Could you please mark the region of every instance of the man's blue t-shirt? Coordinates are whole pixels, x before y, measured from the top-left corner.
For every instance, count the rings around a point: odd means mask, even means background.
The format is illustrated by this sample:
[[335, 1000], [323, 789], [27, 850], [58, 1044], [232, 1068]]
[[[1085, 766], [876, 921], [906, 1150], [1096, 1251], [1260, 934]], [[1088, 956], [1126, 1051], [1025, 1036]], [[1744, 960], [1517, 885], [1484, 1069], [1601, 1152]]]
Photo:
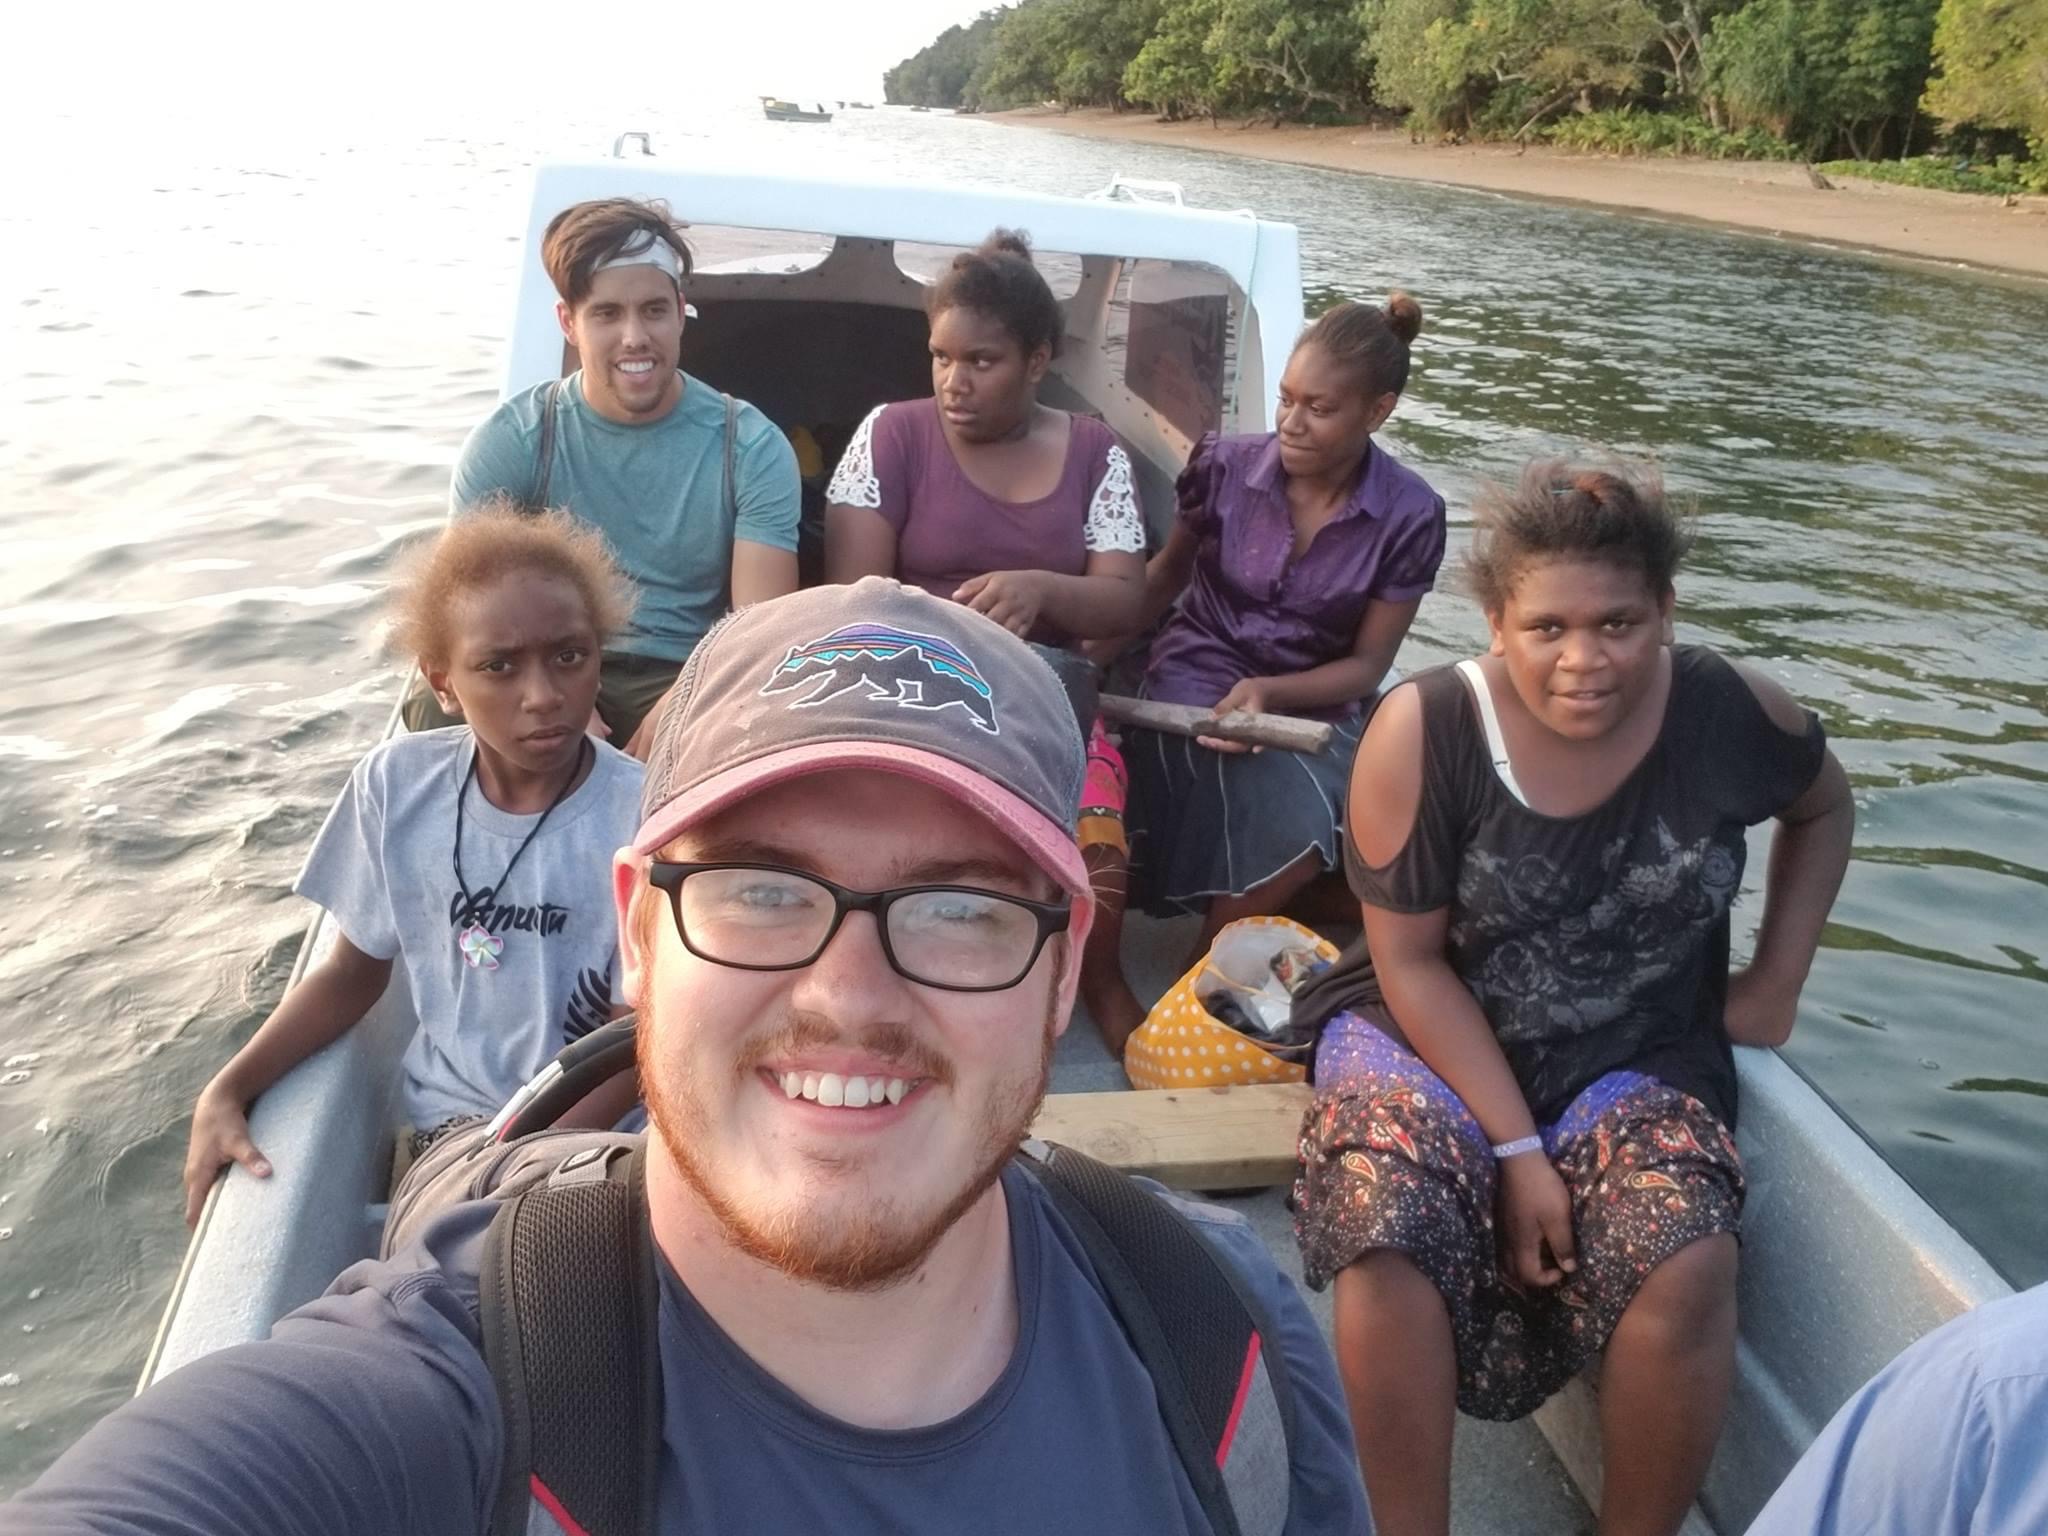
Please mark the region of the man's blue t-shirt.
[[1955, 1318], [1902, 1353], [1843, 1406], [1749, 1528], [1748, 1536], [2040, 1536], [2048, 1531], [2048, 1284]]
[[[745, 401], [738, 404], [733, 472], [737, 519], [727, 518], [724, 499], [725, 396], [687, 374], [677, 405], [659, 421], [627, 426], [600, 416], [584, 399], [580, 370], [562, 381], [547, 499], [602, 531], [641, 595], [634, 617], [611, 643], [614, 650], [680, 664], [708, 629], [729, 610], [732, 551], [736, 539], [794, 552], [799, 544], [800, 484], [794, 449], [770, 419]], [[451, 514], [456, 515], [501, 491], [528, 505], [538, 500], [537, 462], [542, 406], [546, 384], [508, 398], [472, 432], [457, 463], [450, 489]]]
[[[659, 1324], [665, 1422], [658, 1525], [665, 1532], [787, 1531], [1165, 1536], [1208, 1529], [1160, 1418], [1154, 1391], [1065, 1223], [1033, 1179], [1013, 1169], [1004, 1175], [1019, 1306], [1018, 1342], [1003, 1376], [967, 1411], [939, 1425], [897, 1432], [860, 1429], [822, 1414], [763, 1372], [702, 1310], [664, 1265]], [[271, 1340], [234, 1348], [189, 1365], [103, 1421], [0, 1517], [0, 1532], [61, 1536], [114, 1530], [139, 1536], [460, 1536], [487, 1531], [501, 1452], [500, 1413], [476, 1325], [476, 1264], [492, 1205], [452, 1210], [399, 1259], [351, 1268], [328, 1295], [280, 1322]], [[1183, 1208], [1267, 1306], [1296, 1402], [1287, 1533], [1370, 1533], [1371, 1526], [1334, 1363], [1302, 1300], [1239, 1217], [1183, 1202]]]

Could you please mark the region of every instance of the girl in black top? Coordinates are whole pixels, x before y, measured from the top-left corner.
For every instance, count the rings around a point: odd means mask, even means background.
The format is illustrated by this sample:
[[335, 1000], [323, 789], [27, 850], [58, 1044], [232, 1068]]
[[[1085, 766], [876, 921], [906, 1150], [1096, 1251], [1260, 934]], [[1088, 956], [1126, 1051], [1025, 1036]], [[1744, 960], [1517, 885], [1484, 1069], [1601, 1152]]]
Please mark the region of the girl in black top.
[[[1481, 506], [1469, 570], [1493, 635], [1487, 656], [1424, 674], [1388, 694], [1364, 733], [1349, 788], [1346, 867], [1364, 908], [1363, 938], [1300, 1004], [1323, 1028], [1298, 1193], [1297, 1230], [1311, 1284], [1336, 1283], [1336, 1339], [1374, 1515], [1383, 1533], [1447, 1532], [1453, 1403], [1484, 1417], [1516, 1418], [1537, 1407], [1602, 1347], [1603, 1532], [1674, 1532], [1697, 1491], [1721, 1423], [1734, 1363], [1736, 1239], [1742, 1194], [1731, 1045], [1784, 1041], [1849, 852], [1853, 814], [1847, 783], [1814, 718], [1773, 682], [1701, 648], [1671, 644], [1672, 579], [1686, 540], [1654, 479], [1534, 464], [1515, 491]], [[1779, 821], [1754, 959], [1730, 974], [1728, 909], [1741, 883], [1747, 825]]]

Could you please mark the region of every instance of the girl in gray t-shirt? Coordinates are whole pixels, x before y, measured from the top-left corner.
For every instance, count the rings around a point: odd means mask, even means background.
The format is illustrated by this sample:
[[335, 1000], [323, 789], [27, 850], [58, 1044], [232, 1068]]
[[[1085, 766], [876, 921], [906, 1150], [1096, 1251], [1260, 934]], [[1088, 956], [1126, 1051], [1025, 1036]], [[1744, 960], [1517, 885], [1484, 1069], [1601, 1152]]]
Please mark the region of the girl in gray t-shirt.
[[198, 1097], [184, 1173], [189, 1224], [222, 1166], [232, 1159], [262, 1178], [271, 1168], [249, 1137], [247, 1107], [287, 1071], [359, 1023], [401, 965], [421, 1024], [405, 1057], [401, 1098], [405, 1120], [423, 1134], [495, 1110], [566, 1043], [614, 1015], [618, 944], [610, 883], [611, 856], [636, 827], [642, 766], [586, 733], [597, 690], [600, 649], [629, 613], [633, 595], [600, 537], [560, 512], [528, 517], [507, 503], [454, 523], [401, 577], [394, 600], [395, 628], [443, 707], [467, 724], [386, 740], [354, 767], [294, 887], [332, 916], [334, 942]]

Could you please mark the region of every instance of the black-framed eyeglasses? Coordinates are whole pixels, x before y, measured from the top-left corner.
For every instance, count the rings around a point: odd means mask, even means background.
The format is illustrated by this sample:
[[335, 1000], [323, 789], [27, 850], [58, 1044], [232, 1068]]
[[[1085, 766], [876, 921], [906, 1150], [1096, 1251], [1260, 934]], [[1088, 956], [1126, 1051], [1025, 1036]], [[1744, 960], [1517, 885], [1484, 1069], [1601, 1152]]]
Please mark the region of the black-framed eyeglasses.
[[993, 992], [1015, 987], [1029, 973], [1050, 936], [1068, 929], [1071, 911], [1069, 902], [1040, 902], [969, 886], [927, 883], [875, 892], [855, 891], [793, 868], [760, 863], [684, 863], [656, 860], [649, 863], [648, 881], [668, 894], [678, 934], [687, 951], [703, 960], [737, 969], [772, 971], [799, 969], [815, 962], [835, 936], [850, 910], [873, 914], [884, 953], [893, 970], [913, 982], [954, 992]]

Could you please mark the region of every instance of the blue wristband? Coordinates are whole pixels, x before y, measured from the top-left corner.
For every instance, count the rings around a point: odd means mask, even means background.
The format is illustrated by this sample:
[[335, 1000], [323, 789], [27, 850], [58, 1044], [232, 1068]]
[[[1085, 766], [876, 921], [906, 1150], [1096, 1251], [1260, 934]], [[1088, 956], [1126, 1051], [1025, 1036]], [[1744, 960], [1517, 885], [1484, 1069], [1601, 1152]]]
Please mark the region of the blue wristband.
[[1543, 1150], [1543, 1142], [1541, 1136], [1532, 1134], [1509, 1142], [1492, 1146], [1491, 1150], [1496, 1160], [1502, 1160], [1530, 1152]]

